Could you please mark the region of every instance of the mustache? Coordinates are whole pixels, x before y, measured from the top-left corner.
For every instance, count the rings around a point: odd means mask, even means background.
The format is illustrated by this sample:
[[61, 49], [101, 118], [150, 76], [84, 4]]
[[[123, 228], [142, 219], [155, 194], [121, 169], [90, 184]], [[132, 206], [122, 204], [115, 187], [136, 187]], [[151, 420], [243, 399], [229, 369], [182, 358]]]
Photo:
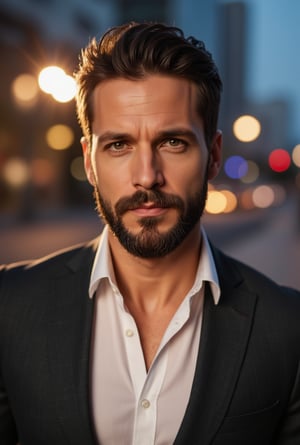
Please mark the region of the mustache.
[[171, 194], [167, 194], [162, 192], [158, 190], [151, 190], [149, 191], [139, 191], [135, 192], [132, 196], [120, 198], [116, 204], [115, 207], [116, 214], [120, 216], [126, 212], [138, 208], [142, 205], [146, 203], [151, 202], [155, 206], [162, 208], [175, 208], [183, 211], [184, 207], [183, 200], [179, 196]]

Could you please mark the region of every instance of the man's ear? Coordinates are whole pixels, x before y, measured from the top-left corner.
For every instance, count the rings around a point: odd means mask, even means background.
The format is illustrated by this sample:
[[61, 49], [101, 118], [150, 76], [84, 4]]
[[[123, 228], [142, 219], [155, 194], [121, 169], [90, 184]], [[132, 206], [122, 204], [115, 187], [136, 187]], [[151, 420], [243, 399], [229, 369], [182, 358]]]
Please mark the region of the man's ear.
[[221, 165], [222, 143], [223, 141], [222, 132], [218, 129], [212, 141], [210, 150], [208, 168], [208, 179], [211, 180], [215, 178], [219, 172]]
[[80, 141], [82, 148], [83, 155], [84, 161], [84, 166], [87, 178], [90, 184], [93, 186], [95, 185], [95, 181], [94, 174], [92, 166], [91, 157], [91, 148], [89, 143], [86, 137], [82, 137]]

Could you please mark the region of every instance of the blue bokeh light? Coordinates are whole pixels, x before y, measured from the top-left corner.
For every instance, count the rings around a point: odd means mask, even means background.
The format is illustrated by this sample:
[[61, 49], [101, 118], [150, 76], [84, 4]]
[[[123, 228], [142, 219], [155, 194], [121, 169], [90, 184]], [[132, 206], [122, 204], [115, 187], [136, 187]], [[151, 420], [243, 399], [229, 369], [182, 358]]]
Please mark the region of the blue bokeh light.
[[248, 171], [248, 164], [246, 160], [241, 156], [239, 156], [235, 155], [228, 158], [225, 163], [224, 168], [225, 172], [227, 176], [233, 179], [239, 179], [246, 175]]

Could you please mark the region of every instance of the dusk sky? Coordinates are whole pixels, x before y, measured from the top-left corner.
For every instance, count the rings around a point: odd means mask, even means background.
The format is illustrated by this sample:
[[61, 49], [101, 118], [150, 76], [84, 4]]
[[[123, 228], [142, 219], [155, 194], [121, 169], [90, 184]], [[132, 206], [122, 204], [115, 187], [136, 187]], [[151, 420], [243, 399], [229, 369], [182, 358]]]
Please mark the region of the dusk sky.
[[277, 98], [286, 98], [291, 105], [290, 126], [290, 136], [295, 143], [300, 143], [300, 59], [299, 55], [300, 37], [300, 0], [246, 0], [250, 7], [249, 40], [249, 56], [247, 68], [247, 78], [248, 92], [251, 97], [255, 96], [257, 100], [262, 101]]

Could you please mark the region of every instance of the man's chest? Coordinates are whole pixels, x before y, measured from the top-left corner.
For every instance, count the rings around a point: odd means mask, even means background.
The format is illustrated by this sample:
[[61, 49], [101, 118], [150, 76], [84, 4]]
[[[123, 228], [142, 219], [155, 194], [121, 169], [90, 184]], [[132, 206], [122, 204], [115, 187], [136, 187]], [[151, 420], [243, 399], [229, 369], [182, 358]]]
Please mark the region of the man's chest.
[[179, 315], [172, 318], [162, 316], [153, 321], [141, 318], [136, 321], [131, 314], [124, 312], [121, 316], [116, 307], [107, 306], [108, 299], [98, 299], [96, 304], [92, 355], [91, 380], [93, 417], [98, 437], [101, 443], [158, 445], [162, 443], [173, 443], [183, 418], [190, 394], [198, 354], [201, 326], [201, 312], [198, 313], [197, 324], [193, 318], [183, 320]]

